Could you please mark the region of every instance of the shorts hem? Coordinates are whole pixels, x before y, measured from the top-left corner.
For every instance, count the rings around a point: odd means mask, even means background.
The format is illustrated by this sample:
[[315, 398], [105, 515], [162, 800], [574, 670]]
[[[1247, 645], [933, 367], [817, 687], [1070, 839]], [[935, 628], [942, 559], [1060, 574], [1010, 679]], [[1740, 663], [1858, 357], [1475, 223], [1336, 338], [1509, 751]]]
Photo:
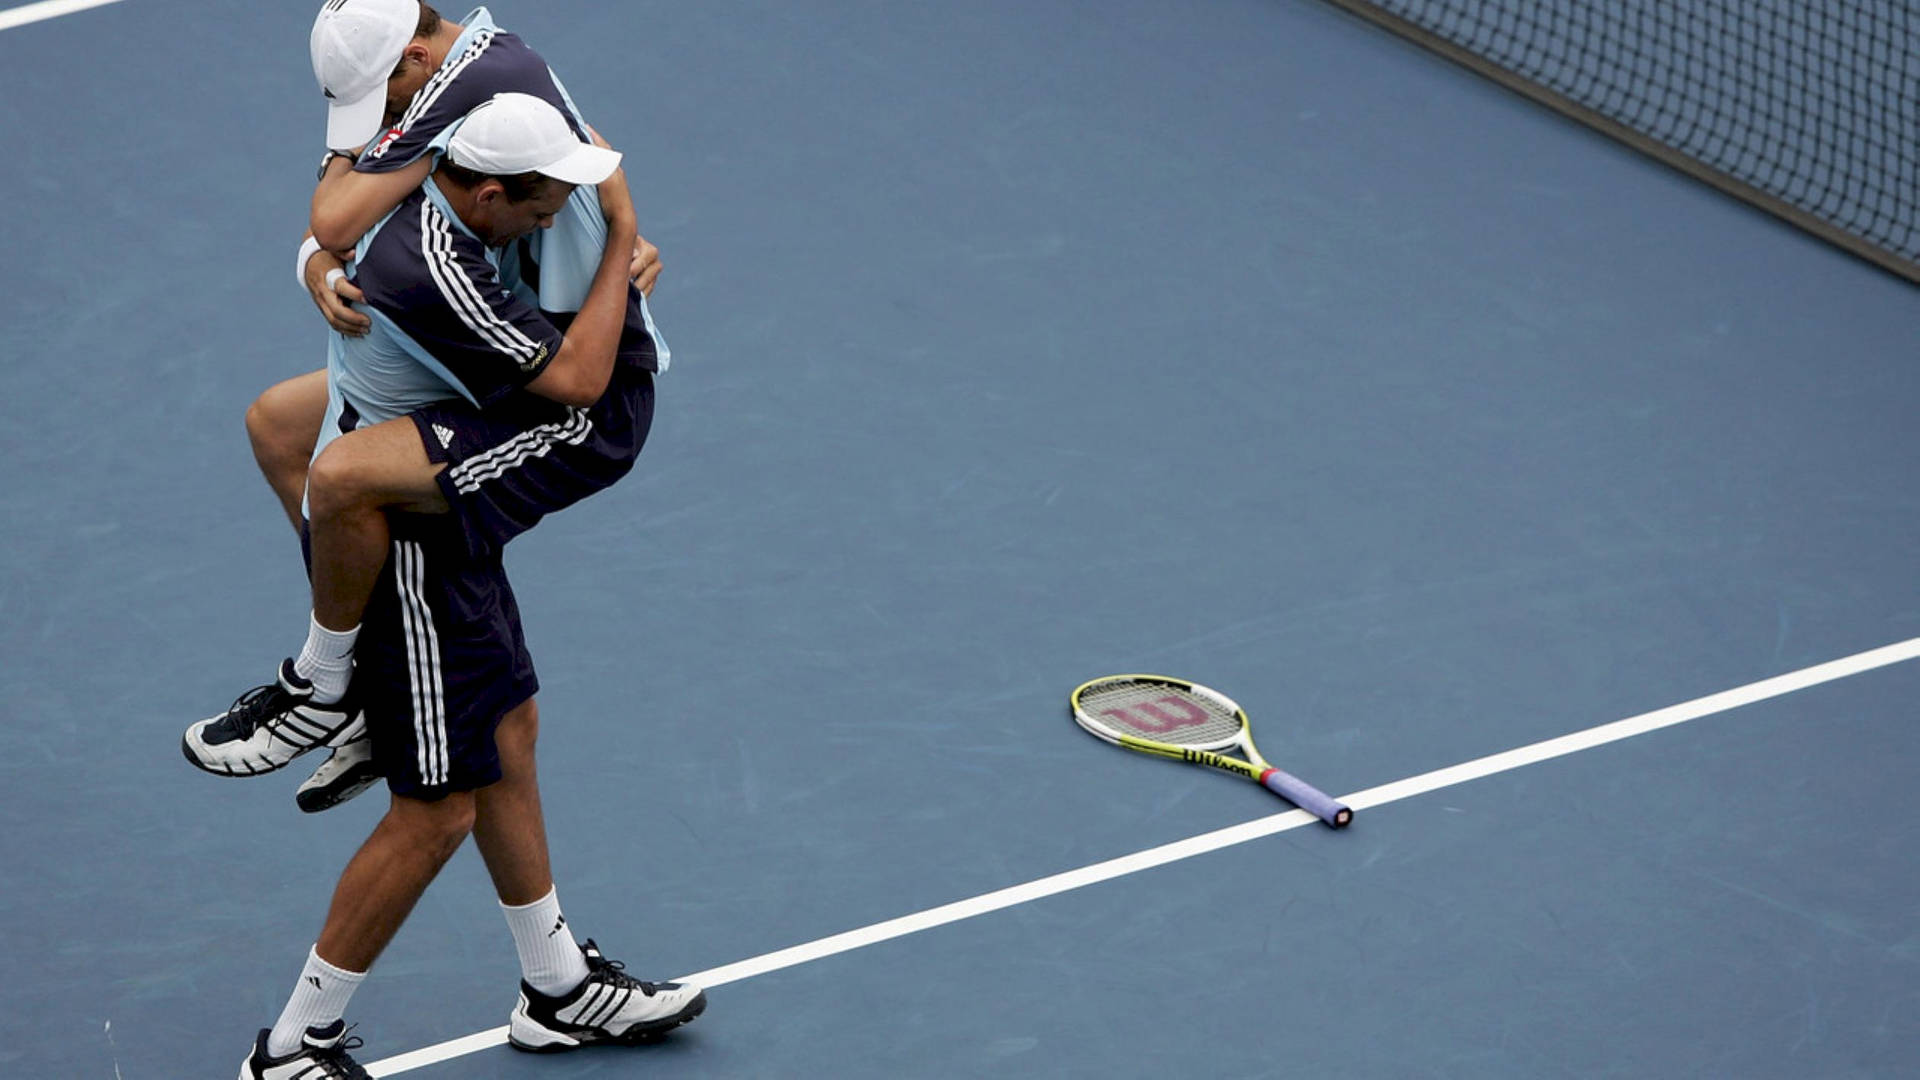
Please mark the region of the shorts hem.
[[[443, 784], [430, 785], [420, 781], [410, 768], [405, 777], [385, 776], [388, 791], [396, 796], [431, 802], [439, 801], [453, 794], [478, 790], [492, 785], [501, 779], [497, 745], [485, 770], [467, 770]], [[538, 689], [537, 678], [527, 678], [499, 694], [502, 703], [496, 707], [483, 707], [472, 710], [474, 714], [492, 714], [486, 722], [484, 739], [493, 740], [499, 724], [507, 714], [535, 697]]]

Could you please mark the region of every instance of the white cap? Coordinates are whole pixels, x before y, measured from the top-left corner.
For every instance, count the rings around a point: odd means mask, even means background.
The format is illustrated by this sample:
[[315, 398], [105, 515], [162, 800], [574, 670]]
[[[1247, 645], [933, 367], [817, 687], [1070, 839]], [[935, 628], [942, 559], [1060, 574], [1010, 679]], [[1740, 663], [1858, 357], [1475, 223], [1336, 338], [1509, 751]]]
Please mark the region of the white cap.
[[485, 175], [506, 176], [535, 172], [574, 185], [596, 185], [611, 175], [622, 160], [620, 153], [582, 141], [556, 107], [541, 98], [521, 93], [501, 93], [471, 110], [452, 133], [446, 155], [452, 163]]
[[385, 111], [387, 82], [417, 30], [421, 12], [419, 0], [328, 0], [315, 21], [310, 37], [310, 55], [315, 76], [330, 102], [327, 133], [327, 147], [343, 151], [365, 145], [380, 131]]

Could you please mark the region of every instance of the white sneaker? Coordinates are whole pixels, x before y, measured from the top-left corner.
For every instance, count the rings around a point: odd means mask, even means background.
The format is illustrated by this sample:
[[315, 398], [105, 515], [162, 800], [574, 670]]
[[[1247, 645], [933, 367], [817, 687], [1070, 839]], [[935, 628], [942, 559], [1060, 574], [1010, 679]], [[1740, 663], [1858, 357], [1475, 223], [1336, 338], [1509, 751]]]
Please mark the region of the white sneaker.
[[361, 717], [349, 699], [325, 705], [312, 704], [312, 685], [294, 673], [291, 659], [282, 662], [277, 681], [245, 692], [224, 714], [191, 724], [182, 737], [182, 752], [191, 763], [205, 771], [228, 776], [253, 776], [275, 771], [309, 750], [340, 737]]
[[705, 1008], [705, 996], [701, 988], [671, 983], [651, 983], [626, 975], [622, 963], [605, 959], [591, 939], [582, 948], [590, 971], [585, 981], [571, 992], [556, 998], [541, 994], [522, 981], [519, 1001], [510, 1018], [509, 1041], [514, 1048], [532, 1052], [556, 1052], [596, 1043], [630, 1044], [652, 1040], [698, 1016]]
[[378, 782], [382, 778], [374, 761], [371, 740], [366, 734], [363, 722], [356, 722], [357, 732], [350, 738], [336, 741], [334, 750], [296, 790], [296, 803], [302, 811], [310, 813], [320, 812], [356, 797]]
[[310, 1028], [304, 1033], [302, 1047], [284, 1058], [273, 1058], [267, 1052], [270, 1029], [261, 1029], [251, 1052], [242, 1064], [238, 1080], [370, 1080], [370, 1074], [355, 1062], [348, 1052], [363, 1045], [359, 1038], [346, 1039], [347, 1027], [343, 1020], [321, 1028]]

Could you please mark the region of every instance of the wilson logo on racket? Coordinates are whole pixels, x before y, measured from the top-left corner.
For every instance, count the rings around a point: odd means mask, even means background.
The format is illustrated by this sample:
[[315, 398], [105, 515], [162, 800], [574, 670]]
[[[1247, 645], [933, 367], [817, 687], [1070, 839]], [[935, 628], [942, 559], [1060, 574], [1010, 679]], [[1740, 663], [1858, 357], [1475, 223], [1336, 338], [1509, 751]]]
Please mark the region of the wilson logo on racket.
[[[1100, 714], [1113, 717], [1115, 721], [1138, 730], [1163, 735], [1181, 728], [1202, 725], [1208, 722], [1209, 715], [1196, 705], [1178, 697], [1166, 696], [1155, 701], [1138, 703], [1129, 707], [1100, 710]], [[1177, 710], [1180, 715], [1171, 715], [1163, 706]]]
[[1251, 769], [1248, 763], [1224, 757], [1213, 752], [1182, 747], [1181, 759], [1188, 763], [1206, 765], [1217, 768], [1221, 768], [1258, 779], [1256, 774], [1262, 770]]

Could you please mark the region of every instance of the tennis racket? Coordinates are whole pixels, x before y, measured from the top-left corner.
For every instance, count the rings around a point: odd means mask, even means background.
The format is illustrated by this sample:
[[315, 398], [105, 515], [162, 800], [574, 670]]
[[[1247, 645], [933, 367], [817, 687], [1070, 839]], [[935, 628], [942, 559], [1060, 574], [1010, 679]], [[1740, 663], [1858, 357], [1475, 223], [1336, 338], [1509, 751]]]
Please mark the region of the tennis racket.
[[[1133, 750], [1225, 770], [1257, 782], [1337, 829], [1349, 825], [1353, 810], [1313, 786], [1267, 763], [1252, 742], [1247, 714], [1237, 703], [1219, 692], [1188, 681], [1156, 675], [1132, 674], [1102, 677], [1079, 686], [1070, 697], [1074, 716], [1081, 727], [1104, 741]], [[1221, 755], [1220, 751], [1238, 750], [1246, 760]]]

